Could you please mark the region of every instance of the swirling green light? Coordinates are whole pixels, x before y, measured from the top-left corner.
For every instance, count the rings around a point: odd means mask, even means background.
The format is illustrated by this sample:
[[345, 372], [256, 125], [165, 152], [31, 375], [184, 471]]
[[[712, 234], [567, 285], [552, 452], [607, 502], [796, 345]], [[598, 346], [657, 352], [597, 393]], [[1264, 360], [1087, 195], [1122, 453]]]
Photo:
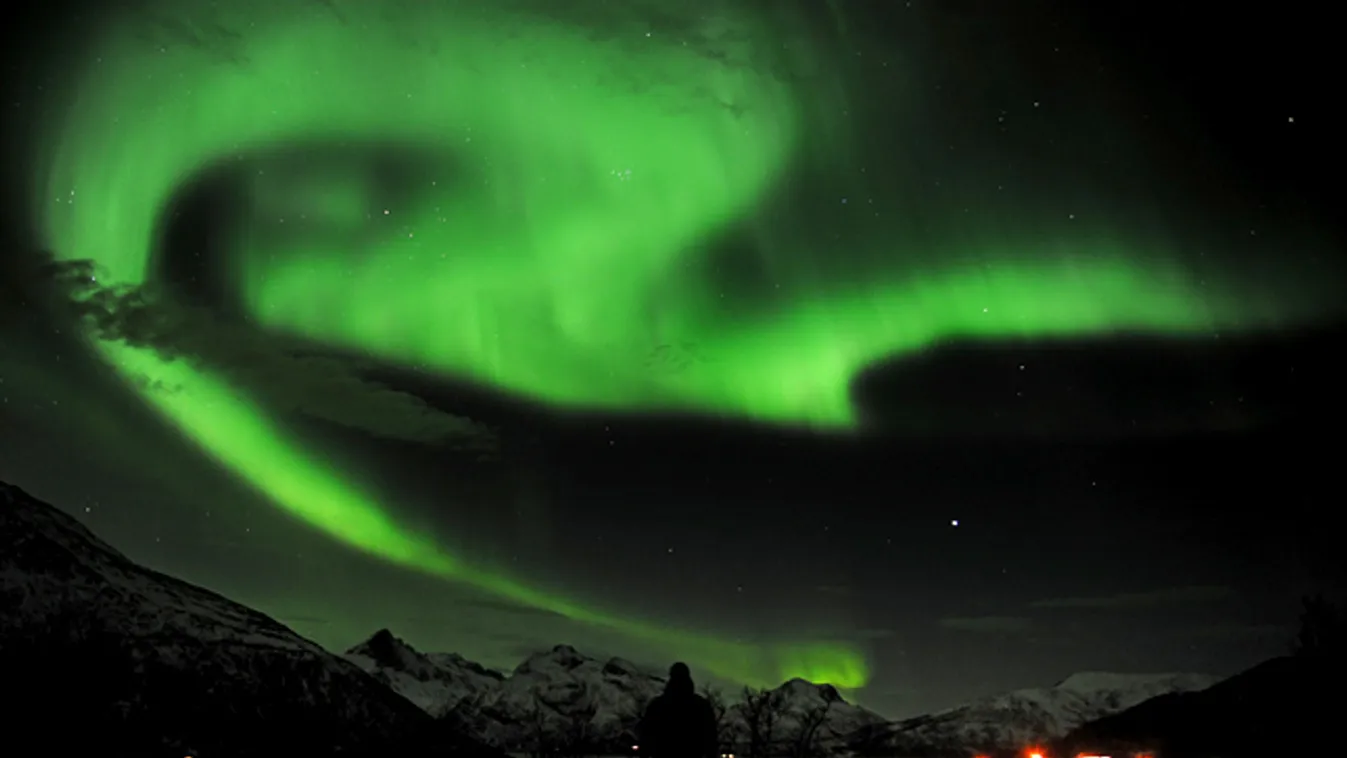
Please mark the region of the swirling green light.
[[[472, 144], [478, 183], [439, 197], [426, 188], [416, 212], [436, 215], [435, 206], [452, 204], [462, 226], [417, 240], [422, 249], [453, 250], [476, 288], [550, 313], [575, 329], [596, 316], [574, 300], [545, 303], [549, 279], [635, 281], [657, 256], [670, 262], [682, 247], [746, 209], [786, 158], [791, 128], [790, 103], [780, 85], [739, 69], [731, 56], [712, 61], [676, 44], [596, 45], [578, 31], [550, 22], [451, 4], [409, 6], [393, 13], [344, 8], [335, 16], [316, 3], [233, 7], [239, 46], [224, 60], [206, 50], [146, 42], [145, 28], [162, 28], [165, 20], [127, 17], [110, 26], [64, 119], [39, 209], [50, 246], [63, 259], [95, 258], [113, 281], [138, 282], [148, 277], [157, 226], [176, 192], [199, 171], [251, 150], [311, 140], [373, 138], [440, 150]], [[759, 685], [799, 674], [858, 688], [867, 678], [864, 658], [846, 645], [789, 645], [767, 648], [723, 641], [605, 614], [466, 564], [402, 522], [267, 418], [240, 387], [232, 387], [203, 366], [122, 343], [100, 342], [97, 347], [139, 387], [159, 387], [143, 397], [219, 462], [248, 480], [281, 508], [350, 546], [424, 572], [472, 584], [513, 600], [655, 643], [724, 676]], [[210, 28], [205, 8], [167, 7], [177, 30]], [[272, 279], [244, 251], [240, 255], [250, 293]], [[438, 36], [453, 48], [437, 56], [408, 43], [405, 34]], [[512, 259], [490, 273], [472, 263], [473, 256]], [[630, 260], [627, 274], [607, 271], [616, 249]], [[724, 115], [737, 104], [759, 115], [743, 123]], [[342, 210], [340, 198], [326, 206], [328, 213]], [[652, 92], [633, 91], [652, 80]]]
[[[433, 2], [335, 3], [259, 0], [215, 5], [190, 0], [116, 18], [100, 35], [61, 123], [37, 200], [48, 244], [61, 258], [98, 260], [113, 280], [135, 283], [150, 277], [157, 234], [176, 192], [204, 171], [258, 152], [317, 142], [377, 141], [424, 152], [428, 179], [385, 202], [379, 183], [359, 169], [327, 163], [255, 178], [253, 220], [237, 245], [234, 275], [256, 324], [398, 363], [425, 366], [559, 406], [718, 413], [772, 422], [846, 428], [855, 422], [848, 384], [868, 364], [949, 338], [1101, 334], [1120, 330], [1186, 333], [1251, 323], [1234, 298], [1201, 292], [1170, 266], [1139, 266], [1126, 251], [1085, 238], [1069, 250], [1008, 250], [971, 269], [922, 270], [832, 292], [794, 285], [793, 296], [749, 317], [731, 314], [692, 261], [708, 237], [752, 211], [788, 167], [802, 134], [800, 94], [755, 61], [767, 31], [719, 9], [667, 39], [624, 23], [607, 36], [526, 11], [526, 3]], [[517, 601], [659, 643], [726, 676], [755, 683], [797, 675], [854, 688], [866, 683], [865, 661], [850, 647], [791, 645], [764, 651], [600, 613], [470, 566], [400, 521], [261, 412], [243, 388], [231, 387], [204, 365], [170, 360], [123, 343], [98, 346], [129, 377], [147, 377], [172, 391], [144, 392], [144, 398], [222, 464], [251, 482], [283, 509], [350, 546], [412, 568], [476, 585]], [[275, 232], [279, 203], [299, 203], [327, 233], [298, 240]], [[696, 360], [659, 361], [670, 346], [695, 346]]]

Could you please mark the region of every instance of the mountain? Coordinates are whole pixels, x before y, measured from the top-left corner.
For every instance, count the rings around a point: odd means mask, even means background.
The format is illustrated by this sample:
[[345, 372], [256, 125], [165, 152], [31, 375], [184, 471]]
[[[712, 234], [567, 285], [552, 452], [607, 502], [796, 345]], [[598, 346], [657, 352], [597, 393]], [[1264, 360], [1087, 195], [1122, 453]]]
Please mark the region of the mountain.
[[[502, 749], [525, 750], [539, 743], [562, 744], [582, 741], [594, 749], [627, 751], [635, 741], [636, 727], [645, 704], [662, 691], [666, 678], [620, 658], [594, 659], [565, 644], [530, 656], [506, 676], [454, 654], [421, 653], [384, 629], [348, 652], [346, 657], [433, 715], [447, 719], [479, 740]], [[1154, 700], [1207, 690], [1218, 678], [1193, 674], [1127, 674], [1084, 672], [1073, 675], [1051, 687], [1018, 690], [926, 716], [894, 722], [846, 701], [834, 687], [794, 679], [766, 693], [774, 719], [772, 738], [788, 751], [807, 732], [818, 747], [849, 750], [866, 755], [965, 755], [971, 750], [1000, 754], [1058, 740], [1080, 726]], [[751, 741], [752, 704], [732, 701], [723, 711], [722, 733], [727, 744], [743, 746]]]
[[628, 746], [634, 742], [635, 726], [645, 702], [662, 692], [664, 681], [623, 658], [611, 658], [605, 661], [582, 655], [569, 645], [559, 645], [548, 651], [531, 655], [518, 665], [501, 686], [481, 696], [473, 705], [475, 729], [471, 733], [491, 745], [522, 745], [535, 741], [541, 733], [554, 740], [586, 742], [603, 747]]
[[480, 747], [445, 733], [426, 713], [346, 660], [332, 654], [265, 615], [202, 588], [140, 566], [103, 541], [70, 516], [8, 484], [0, 483], [0, 670], [5, 672], [7, 726], [0, 740], [15, 740], [34, 752], [39, 744], [61, 755], [89, 749], [100, 755], [176, 756], [197, 753], [210, 756], [371, 754], [441, 744], [482, 752]]
[[451, 653], [421, 653], [386, 630], [382, 630], [347, 652], [346, 657], [437, 718], [449, 717], [486, 743], [503, 747], [519, 747], [537, 742], [540, 737], [548, 741], [579, 739], [601, 745], [632, 744], [635, 722], [645, 702], [663, 690], [664, 680], [619, 657], [602, 661], [582, 655], [566, 644], [528, 657], [507, 676]]
[[1059, 742], [1054, 754], [1073, 755], [1080, 751], [1143, 749], [1165, 758], [1263, 758], [1274, 755], [1308, 755], [1340, 749], [1341, 696], [1331, 694], [1339, 691], [1347, 669], [1342, 663], [1297, 656], [1272, 659], [1201, 691], [1166, 694], [1080, 726]]
[[500, 685], [505, 679], [503, 674], [452, 653], [420, 653], [386, 629], [382, 629], [365, 641], [344, 653], [347, 659], [436, 718], [444, 717], [466, 698], [470, 699]]
[[[622, 658], [598, 659], [583, 654], [566, 644], [527, 657], [507, 677], [455, 654], [421, 653], [384, 629], [346, 653], [348, 658], [436, 717], [451, 717], [479, 740], [502, 748], [521, 749], [540, 741], [563, 742], [581, 740], [595, 747], [626, 751], [634, 744], [637, 724], [647, 702], [662, 692], [666, 678]], [[865, 725], [883, 723], [883, 717], [846, 702], [834, 688], [795, 679], [774, 690], [774, 710], [779, 716], [776, 732], [779, 739], [795, 733], [802, 724], [816, 719], [819, 742], [835, 741]], [[748, 732], [743, 704], [737, 703], [724, 708], [722, 731], [728, 741], [744, 740]]]
[[948, 710], [856, 732], [851, 741], [853, 749], [868, 755], [918, 754], [965, 754], [970, 750], [989, 752], [1011, 751], [1061, 738], [1080, 725], [1123, 710], [1160, 695], [1203, 690], [1218, 682], [1217, 678], [1192, 674], [1123, 674], [1085, 672], [1075, 674], [1051, 687], [1026, 689], [986, 698]]
[[[816, 745], [827, 748], [842, 747], [850, 737], [860, 731], [889, 724], [887, 719], [863, 707], [847, 702], [833, 686], [813, 683], [796, 677], [767, 694], [777, 701], [772, 704], [778, 715], [772, 738], [788, 746], [806, 738], [805, 731], [809, 730]], [[752, 708], [750, 703], [739, 702], [730, 707], [726, 715], [727, 729], [736, 744], [744, 745], [751, 741]]]

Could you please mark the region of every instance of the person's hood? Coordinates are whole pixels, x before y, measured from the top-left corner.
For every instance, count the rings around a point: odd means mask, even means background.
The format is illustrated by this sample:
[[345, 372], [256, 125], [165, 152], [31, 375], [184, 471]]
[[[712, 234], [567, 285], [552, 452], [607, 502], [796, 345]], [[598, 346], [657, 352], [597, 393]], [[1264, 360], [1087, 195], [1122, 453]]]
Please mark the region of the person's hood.
[[664, 692], [672, 696], [686, 696], [695, 694], [694, 684], [689, 674], [684, 673], [672, 673], [665, 686]]

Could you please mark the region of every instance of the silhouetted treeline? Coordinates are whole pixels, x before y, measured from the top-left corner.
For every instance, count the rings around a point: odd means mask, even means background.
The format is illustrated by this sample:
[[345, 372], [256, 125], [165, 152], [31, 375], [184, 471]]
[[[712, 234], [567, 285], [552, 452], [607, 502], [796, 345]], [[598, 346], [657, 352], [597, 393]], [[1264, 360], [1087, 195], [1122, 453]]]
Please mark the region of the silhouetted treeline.
[[1321, 593], [1303, 598], [1298, 630], [1292, 645], [1292, 653], [1325, 665], [1342, 665], [1347, 646], [1347, 615], [1341, 605], [1334, 602]]

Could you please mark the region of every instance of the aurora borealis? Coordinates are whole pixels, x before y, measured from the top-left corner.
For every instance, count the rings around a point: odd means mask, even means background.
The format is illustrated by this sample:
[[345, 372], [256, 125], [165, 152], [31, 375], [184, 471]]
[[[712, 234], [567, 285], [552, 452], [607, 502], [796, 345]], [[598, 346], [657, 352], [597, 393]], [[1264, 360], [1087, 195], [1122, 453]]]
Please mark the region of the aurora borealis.
[[[480, 19], [466, 4], [421, 5], [359, 21], [312, 4], [230, 9], [242, 18], [267, 18], [234, 54], [247, 62], [203, 57], [200, 50], [162, 44], [147, 56], [133, 26], [111, 29], [105, 60], [79, 91], [45, 188], [65, 200], [43, 210], [51, 249], [70, 259], [94, 258], [111, 281], [136, 283], [148, 275], [156, 223], [176, 188], [208, 165], [259, 146], [318, 138], [405, 140], [431, 149], [479, 139], [477, 187], [460, 188], [469, 206], [460, 229], [439, 222], [436, 207], [458, 199], [428, 190], [416, 198], [405, 239], [373, 239], [368, 250], [299, 252], [292, 267], [258, 269], [251, 250], [240, 250], [244, 295], [261, 325], [308, 328], [307, 335], [344, 345], [425, 344], [425, 326], [462, 328], [461, 341], [422, 347], [443, 367], [525, 390], [544, 382], [575, 387], [554, 400], [583, 401], [580, 388], [610, 369], [576, 357], [613, 336], [592, 331], [640, 303], [641, 290], [667, 260], [750, 203], [783, 161], [790, 115], [774, 84], [676, 47], [642, 55], [636, 70], [666, 81], [690, 77], [711, 91], [620, 95], [638, 82], [600, 83], [620, 68], [622, 48], [585, 53], [586, 40], [548, 21], [536, 20], [506, 54], [495, 29], [518, 18]], [[749, 681], [763, 680], [760, 655], [597, 613], [501, 578], [472, 571], [383, 513], [381, 507], [267, 423], [247, 401], [201, 368], [162, 362], [151, 353], [115, 343], [101, 348], [126, 373], [177, 388], [146, 397], [209, 454], [270, 496], [278, 506], [353, 547], [423, 571], [481, 585], [509, 597], [574, 618], [704, 649], [705, 666]], [[865, 684], [864, 666], [852, 652], [789, 648], [766, 656], [781, 676], [806, 675], [853, 687]], [[317, 325], [332, 322], [323, 305], [355, 281], [370, 295], [338, 306], [349, 318], [342, 334], [325, 334]], [[415, 29], [442, 29], [455, 54], [442, 63], [401, 36]], [[538, 131], [537, 109], [559, 90], [570, 92], [549, 120], [553, 135]], [[303, 287], [308, 317], [279, 310], [276, 301], [293, 302], [294, 287]], [[401, 92], [388, 88], [387, 73], [416, 71]], [[384, 55], [380, 68], [353, 51], [374, 43]], [[761, 115], [746, 125], [731, 117], [725, 102]], [[584, 287], [600, 275], [615, 286], [597, 298]], [[401, 290], [404, 314], [390, 313], [389, 287]], [[336, 176], [334, 191], [360, 193], [359, 176], [349, 188]], [[527, 47], [547, 53], [531, 69]], [[769, 94], [762, 105], [745, 99], [762, 88]], [[425, 266], [452, 261], [428, 280]], [[522, 60], [504, 68], [492, 60], [501, 55]], [[489, 79], [477, 73], [482, 66], [506, 72]], [[314, 290], [303, 284], [326, 277], [329, 284]], [[550, 184], [537, 172], [557, 169]]]
[[[828, 205], [833, 215], [879, 201], [894, 212], [868, 214], [845, 235], [809, 231], [776, 208], [814, 173], [857, 174], [857, 136], [835, 90], [842, 65], [797, 17], [750, 4], [706, 2], [695, 13], [652, 1], [630, 4], [397, 0], [380, 3], [249, 0], [221, 5], [190, 0], [109, 9], [61, 75], [70, 79], [44, 125], [29, 209], [44, 247], [65, 261], [93, 260], [102, 286], [163, 283], [170, 253], [162, 243], [180, 193], [204, 175], [224, 175], [243, 197], [220, 244], [228, 254], [202, 267], [222, 286], [248, 330], [487, 389], [561, 413], [682, 414], [854, 437], [865, 432], [853, 385], [866, 370], [953, 343], [1152, 336], [1185, 339], [1272, 333], [1315, 323], [1337, 306], [1336, 294], [1296, 267], [1301, 250], [1287, 250], [1285, 271], [1197, 265], [1206, 252], [1133, 214], [1065, 213], [1059, 225], [1033, 224], [931, 223], [928, 232], [901, 173], [874, 172]], [[89, 335], [88, 343], [137, 396], [218, 465], [318, 533], [381, 560], [642, 641], [731, 680], [760, 684], [798, 676], [858, 689], [869, 681], [866, 651], [855, 643], [791, 638], [758, 647], [692, 620], [639, 618], [547, 589], [537, 577], [502, 573], [448, 547], [256, 399], [259, 391], [213, 365], [211, 353], [171, 359], [147, 346]], [[747, 284], [717, 273], [717, 256], [731, 235], [755, 251], [757, 277]], [[386, 173], [367, 157], [397, 155], [402, 168]], [[913, 95], [897, 104], [918, 114], [924, 102]]]

